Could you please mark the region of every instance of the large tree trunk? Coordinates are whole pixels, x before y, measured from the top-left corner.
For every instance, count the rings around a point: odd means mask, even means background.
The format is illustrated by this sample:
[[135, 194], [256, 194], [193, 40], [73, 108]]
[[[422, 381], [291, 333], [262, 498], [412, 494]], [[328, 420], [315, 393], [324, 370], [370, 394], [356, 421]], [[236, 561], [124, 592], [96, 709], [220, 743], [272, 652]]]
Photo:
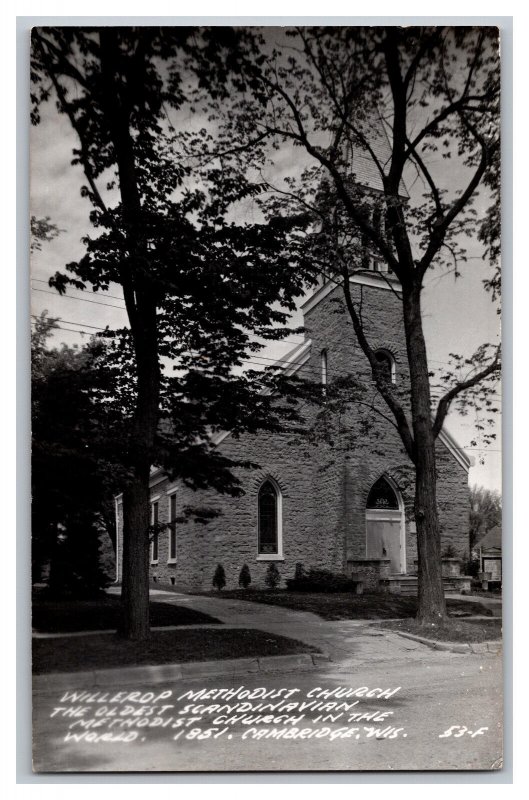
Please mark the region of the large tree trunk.
[[124, 491], [123, 504], [122, 626], [121, 633], [129, 639], [138, 640], [147, 638], [149, 634], [149, 583], [150, 469], [153, 459], [154, 445], [158, 422], [159, 390], [160, 379], [157, 347], [156, 316], [155, 308], [153, 313], [144, 319], [145, 325], [143, 336], [135, 337], [136, 354], [138, 370], [137, 404], [131, 434], [130, 446], [133, 463], [133, 475]]
[[436, 498], [437, 475], [436, 470], [435, 439], [433, 434], [427, 357], [421, 317], [420, 286], [403, 287], [403, 308], [408, 358], [410, 369], [412, 414], [415, 448], [415, 513], [419, 567], [418, 590], [418, 618], [423, 622], [438, 621], [446, 616], [446, 608], [443, 586], [440, 547], [440, 530]]
[[[124, 537], [122, 603], [123, 611], [122, 633], [129, 639], [140, 640], [149, 636], [149, 554], [150, 494], [149, 479], [159, 418], [160, 370], [158, 351], [157, 311], [156, 296], [149, 273], [144, 269], [148, 261], [133, 137], [130, 128], [130, 84], [124, 84], [121, 76], [122, 64], [116, 29], [106, 27], [100, 34], [105, 113], [115, 152], [127, 242], [121, 279], [134, 347], [137, 372], [137, 396], [130, 442], [133, 475], [123, 494]], [[135, 74], [126, 76], [140, 87], [145, 63], [138, 60]]]
[[149, 523], [149, 467], [144, 475], [135, 475], [125, 490], [123, 498], [123, 512], [122, 617], [119, 633], [129, 639], [140, 640], [149, 637]]
[[415, 432], [417, 451], [415, 505], [419, 573], [418, 588], [418, 619], [422, 622], [438, 621], [446, 616], [446, 611], [442, 575], [440, 544], [440, 531], [436, 497], [436, 480], [435, 449], [433, 437], [425, 432], [424, 436], [418, 436]]

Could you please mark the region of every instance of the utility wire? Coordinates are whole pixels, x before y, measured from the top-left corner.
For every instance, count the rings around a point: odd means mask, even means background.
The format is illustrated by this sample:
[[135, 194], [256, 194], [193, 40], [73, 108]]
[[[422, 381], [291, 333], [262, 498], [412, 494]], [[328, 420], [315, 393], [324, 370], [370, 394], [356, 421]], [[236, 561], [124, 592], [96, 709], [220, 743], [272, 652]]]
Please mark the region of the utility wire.
[[[320, 373], [318, 369], [305, 364], [300, 368], [306, 373], [312, 375], [318, 382], [320, 378]], [[93, 335], [90, 331], [67, 328], [57, 325], [56, 329], [65, 331], [78, 333], [82, 335]], [[246, 366], [265, 367], [265, 364], [250, 359], [245, 360], [241, 366]], [[276, 364], [280, 364], [293, 365], [294, 362], [280, 359], [265, 359], [273, 361]], [[502, 404], [500, 400], [494, 399], [494, 405], [500, 405]], [[85, 327], [92, 327], [102, 331], [107, 330], [102, 328], [96, 328], [96, 326], [87, 326]], [[440, 397], [432, 396], [432, 400], [438, 400]], [[267, 358], [263, 356], [254, 356], [254, 358]], [[72, 323], [66, 320], [63, 321], [69, 324], [78, 324], [76, 323]], [[488, 397], [494, 397], [494, 394], [489, 394]], [[36, 315], [31, 315], [33, 316], [37, 319]]]
[[[95, 304], [105, 307], [115, 308], [119, 310], [126, 311], [125, 306], [119, 306], [94, 300], [84, 297], [76, 297], [74, 296], [32, 287], [32, 290], [37, 292], [44, 293], [57, 297]], [[272, 340], [273, 341], [297, 345], [302, 344], [304, 340], [282, 339]], [[434, 364], [439, 364], [452, 367], [453, 368], [457, 366], [449, 362], [433, 359], [428, 359], [429, 363]], [[249, 335], [264, 341], [269, 341], [263, 337], [259, 337], [254, 335]], [[122, 299], [112, 295], [105, 295], [116, 299]], [[85, 324], [83, 323], [70, 323], [73, 324]]]
[[56, 292], [48, 291], [43, 289], [33, 288], [31, 289], [37, 292], [44, 293], [52, 295], [56, 297], [58, 296], [67, 299], [74, 300], [96, 304], [101, 306], [115, 308], [124, 311], [126, 310], [124, 306], [116, 306], [118, 305], [104, 303], [86, 298], [77, 297], [70, 295], [60, 295]]
[[[123, 297], [112, 295], [102, 291], [102, 296], [110, 298], [119, 300], [124, 302]], [[35, 283], [41, 283], [49, 287], [49, 282], [41, 279], [31, 278], [31, 281]], [[82, 292], [85, 291], [76, 287], [69, 286], [69, 289], [75, 291]]]

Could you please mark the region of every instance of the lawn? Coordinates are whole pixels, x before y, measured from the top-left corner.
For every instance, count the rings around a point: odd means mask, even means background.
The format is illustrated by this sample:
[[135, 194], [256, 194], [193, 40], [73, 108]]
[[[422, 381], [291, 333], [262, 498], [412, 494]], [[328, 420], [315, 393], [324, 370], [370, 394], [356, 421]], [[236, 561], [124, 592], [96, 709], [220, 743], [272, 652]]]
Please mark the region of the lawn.
[[[356, 595], [349, 593], [317, 593], [293, 592], [282, 589], [270, 590], [249, 589], [202, 593], [220, 598], [242, 600], [280, 606], [294, 610], [312, 612], [327, 620], [368, 619], [373, 620], [415, 617], [417, 611], [417, 598], [413, 597], [375, 593]], [[477, 601], [473, 602], [462, 601], [455, 598], [447, 598], [447, 608], [450, 616], [465, 616], [478, 615], [491, 616], [492, 612]]]
[[[42, 595], [36, 595], [33, 600], [32, 621], [34, 630], [43, 633], [65, 633], [83, 631], [116, 630], [120, 614], [120, 598], [109, 595], [93, 600], [50, 601], [43, 599]], [[204, 613], [170, 603], [150, 602], [150, 626], [172, 626], [183, 625], [222, 624], [219, 620]]]
[[155, 631], [147, 642], [140, 643], [123, 640], [113, 634], [93, 634], [84, 636], [33, 638], [33, 670], [35, 674], [70, 672], [107, 668], [143, 665], [155, 665], [239, 658], [255, 658], [267, 656], [320, 652], [315, 648], [285, 637], [256, 630], [220, 628]]
[[502, 632], [501, 619], [497, 618], [482, 620], [472, 620], [450, 619], [442, 624], [434, 624], [422, 625], [414, 619], [409, 619], [390, 622], [382, 622], [379, 627], [397, 631], [402, 631], [416, 635], [425, 637], [434, 641], [465, 642], [478, 642], [501, 639]]

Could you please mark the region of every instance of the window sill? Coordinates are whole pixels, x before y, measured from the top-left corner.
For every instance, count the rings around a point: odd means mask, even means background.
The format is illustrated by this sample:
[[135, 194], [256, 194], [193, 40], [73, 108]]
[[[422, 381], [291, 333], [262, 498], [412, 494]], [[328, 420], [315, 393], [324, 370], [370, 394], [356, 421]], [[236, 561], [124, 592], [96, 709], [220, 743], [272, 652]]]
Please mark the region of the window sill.
[[159, 561], [157, 560], [152, 560], [151, 562], [151, 566], [157, 566], [159, 563]]
[[170, 558], [172, 559], [168, 559], [167, 562], [168, 565], [173, 565], [177, 563], [177, 558]]
[[257, 561], [284, 561], [284, 558], [282, 554], [259, 554], [256, 558]]

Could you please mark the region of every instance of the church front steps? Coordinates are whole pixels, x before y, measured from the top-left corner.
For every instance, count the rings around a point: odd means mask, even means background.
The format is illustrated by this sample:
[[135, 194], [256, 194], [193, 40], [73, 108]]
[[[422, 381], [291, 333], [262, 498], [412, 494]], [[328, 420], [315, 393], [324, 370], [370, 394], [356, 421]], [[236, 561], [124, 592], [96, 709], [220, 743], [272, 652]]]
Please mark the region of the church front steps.
[[[379, 587], [382, 591], [405, 596], [416, 596], [418, 591], [418, 575], [394, 574], [380, 580]], [[470, 592], [471, 586], [471, 576], [459, 576], [449, 576], [443, 577], [443, 586], [445, 595], [461, 594], [463, 592]]]

